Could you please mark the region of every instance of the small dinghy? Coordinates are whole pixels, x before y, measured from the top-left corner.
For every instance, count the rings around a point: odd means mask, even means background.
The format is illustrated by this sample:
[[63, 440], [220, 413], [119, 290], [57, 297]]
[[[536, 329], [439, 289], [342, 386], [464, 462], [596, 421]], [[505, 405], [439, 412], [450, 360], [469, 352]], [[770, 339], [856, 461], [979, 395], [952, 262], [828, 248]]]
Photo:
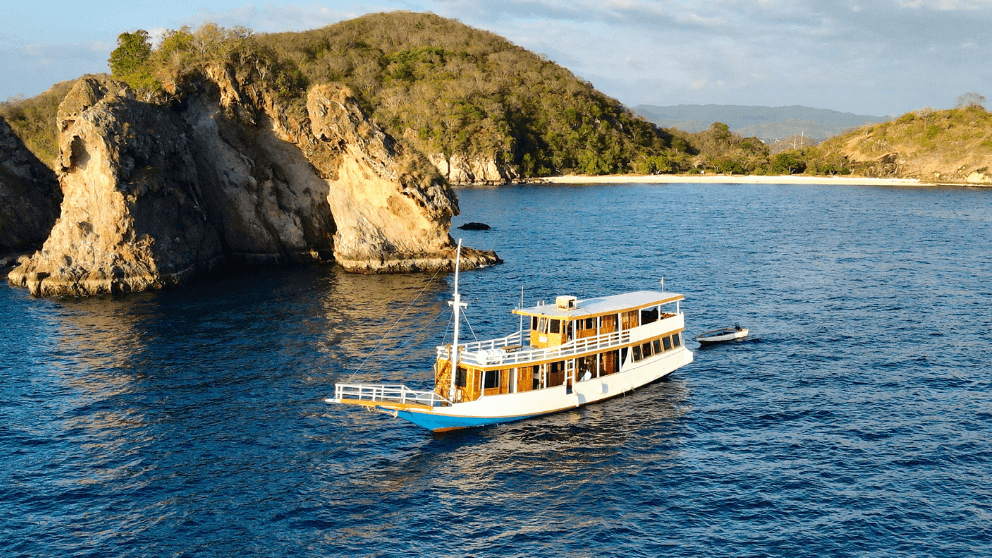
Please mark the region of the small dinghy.
[[733, 341], [745, 338], [748, 334], [748, 329], [736, 324], [732, 327], [728, 327], [705, 332], [700, 334], [695, 337], [696, 341], [703, 345]]

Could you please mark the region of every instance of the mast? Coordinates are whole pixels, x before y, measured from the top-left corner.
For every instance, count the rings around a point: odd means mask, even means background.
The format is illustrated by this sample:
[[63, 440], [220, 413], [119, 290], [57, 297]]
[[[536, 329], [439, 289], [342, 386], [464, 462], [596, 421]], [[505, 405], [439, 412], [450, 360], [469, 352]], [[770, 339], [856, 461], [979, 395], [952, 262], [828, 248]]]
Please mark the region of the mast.
[[458, 357], [460, 309], [468, 305], [461, 302], [460, 294], [458, 289], [460, 261], [461, 239], [459, 239], [457, 248], [456, 257], [454, 289], [453, 301], [449, 301], [449, 305], [453, 307], [454, 328], [453, 335], [453, 347], [451, 357], [451, 375], [448, 400], [453, 403], [455, 399], [456, 389], [456, 380], [458, 361]]

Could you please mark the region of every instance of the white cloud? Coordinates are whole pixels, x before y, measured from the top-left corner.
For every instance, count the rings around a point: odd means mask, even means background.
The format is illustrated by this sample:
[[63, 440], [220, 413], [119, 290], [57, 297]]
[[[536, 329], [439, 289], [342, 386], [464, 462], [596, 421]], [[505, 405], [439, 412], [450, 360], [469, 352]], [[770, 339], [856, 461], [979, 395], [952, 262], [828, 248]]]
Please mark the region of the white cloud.
[[[898, 113], [929, 105], [951, 104], [962, 91], [977, 90], [992, 81], [992, 41], [987, 30], [992, 27], [992, 0], [607, 0], [373, 0], [377, 4], [359, 4], [352, 0], [317, 0], [310, 4], [288, 3], [247, 4], [240, 0], [216, 0], [206, 9], [191, 12], [171, 3], [142, 8], [121, 4], [121, 16], [107, 32], [107, 20], [100, 20], [99, 49], [68, 34], [50, 42], [25, 32], [26, 39], [0, 37], [1, 97], [23, 90], [28, 95], [45, 87], [24, 85], [47, 79], [46, 85], [78, 75], [64, 75], [70, 68], [90, 65], [78, 73], [103, 71], [117, 33], [142, 27], [158, 37], [164, 29], [213, 22], [226, 27], [242, 25], [260, 32], [296, 31], [317, 28], [367, 13], [400, 9], [431, 12], [500, 34], [533, 52], [541, 52], [625, 103], [710, 102], [724, 104], [802, 104], [869, 114]], [[41, 60], [64, 69], [57, 79], [51, 74], [34, 76], [29, 69], [41, 67]], [[86, 26], [74, 23], [73, 32]]]

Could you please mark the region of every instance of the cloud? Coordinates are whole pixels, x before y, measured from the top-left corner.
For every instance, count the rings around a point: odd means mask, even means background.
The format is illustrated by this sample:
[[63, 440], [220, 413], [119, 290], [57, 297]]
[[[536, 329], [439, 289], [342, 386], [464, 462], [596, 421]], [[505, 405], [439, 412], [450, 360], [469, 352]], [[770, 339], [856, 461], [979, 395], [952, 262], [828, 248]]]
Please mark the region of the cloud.
[[110, 53], [116, 45], [97, 41], [72, 44], [58, 44], [33, 42], [25, 44], [10, 40], [0, 41], [0, 75], [4, 76], [4, 85], [0, 92], [0, 101], [17, 95], [34, 96], [46, 90], [56, 83], [77, 78], [85, 74], [109, 71], [107, 63]]
[[711, 102], [727, 104], [803, 104], [871, 114], [898, 113], [927, 105], [952, 104], [959, 92], [990, 82], [987, 61], [992, 46], [986, 30], [992, 25], [992, 0], [686, 0], [637, 0], [603, 1], [511, 0], [501, 2], [447, 0], [434, 3], [440, 14], [500, 33], [526, 48], [548, 53], [551, 58], [626, 103]]
[[188, 16], [179, 21], [178, 27], [185, 25], [195, 28], [209, 22], [225, 27], [243, 26], [258, 32], [274, 32], [301, 31], [322, 27], [361, 15], [366, 12], [350, 12], [337, 10], [318, 4], [305, 5], [291, 4], [283, 4], [277, 5], [269, 3], [260, 9], [253, 4], [221, 10], [212, 10], [202, 7], [194, 15]]
[[185, 13], [175, 7], [138, 8], [121, 5], [122, 18], [113, 27], [123, 27], [96, 47], [94, 43], [42, 46], [35, 37], [11, 50], [10, 42], [0, 36], [0, 67], [8, 84], [33, 79], [23, 67], [41, 62], [70, 68], [69, 60], [91, 60], [87, 71], [104, 70], [113, 39], [124, 28], [153, 29], [153, 37], [165, 28], [196, 27], [208, 21], [227, 27], [243, 25], [259, 32], [297, 31], [325, 26], [366, 13], [399, 9], [428, 11], [497, 33], [525, 48], [542, 53], [627, 104], [682, 102], [707, 102], [723, 104], [802, 104], [870, 114], [896, 113], [926, 106], [950, 105], [963, 91], [980, 90], [992, 82], [992, 69], [987, 62], [992, 50], [988, 30], [992, 25], [992, 0], [374, 0], [375, 5], [354, 3], [350, 0], [321, 0], [308, 4], [251, 4], [230, 0], [218, 0], [208, 9]]

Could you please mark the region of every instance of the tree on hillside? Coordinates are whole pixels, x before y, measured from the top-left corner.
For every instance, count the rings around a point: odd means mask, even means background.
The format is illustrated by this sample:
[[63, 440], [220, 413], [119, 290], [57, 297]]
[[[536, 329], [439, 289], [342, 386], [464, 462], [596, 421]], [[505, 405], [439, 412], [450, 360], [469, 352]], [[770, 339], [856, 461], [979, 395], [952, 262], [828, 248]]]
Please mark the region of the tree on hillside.
[[958, 97], [957, 99], [955, 108], [985, 108], [986, 98], [981, 94], [974, 92], [968, 92]]
[[152, 52], [152, 47], [149, 41], [149, 35], [147, 31], [140, 29], [133, 33], [123, 32], [117, 39], [118, 48], [112, 52], [108, 62], [113, 76], [127, 83], [133, 87], [143, 89], [153, 89], [157, 87], [157, 83], [151, 73], [150, 60]]

